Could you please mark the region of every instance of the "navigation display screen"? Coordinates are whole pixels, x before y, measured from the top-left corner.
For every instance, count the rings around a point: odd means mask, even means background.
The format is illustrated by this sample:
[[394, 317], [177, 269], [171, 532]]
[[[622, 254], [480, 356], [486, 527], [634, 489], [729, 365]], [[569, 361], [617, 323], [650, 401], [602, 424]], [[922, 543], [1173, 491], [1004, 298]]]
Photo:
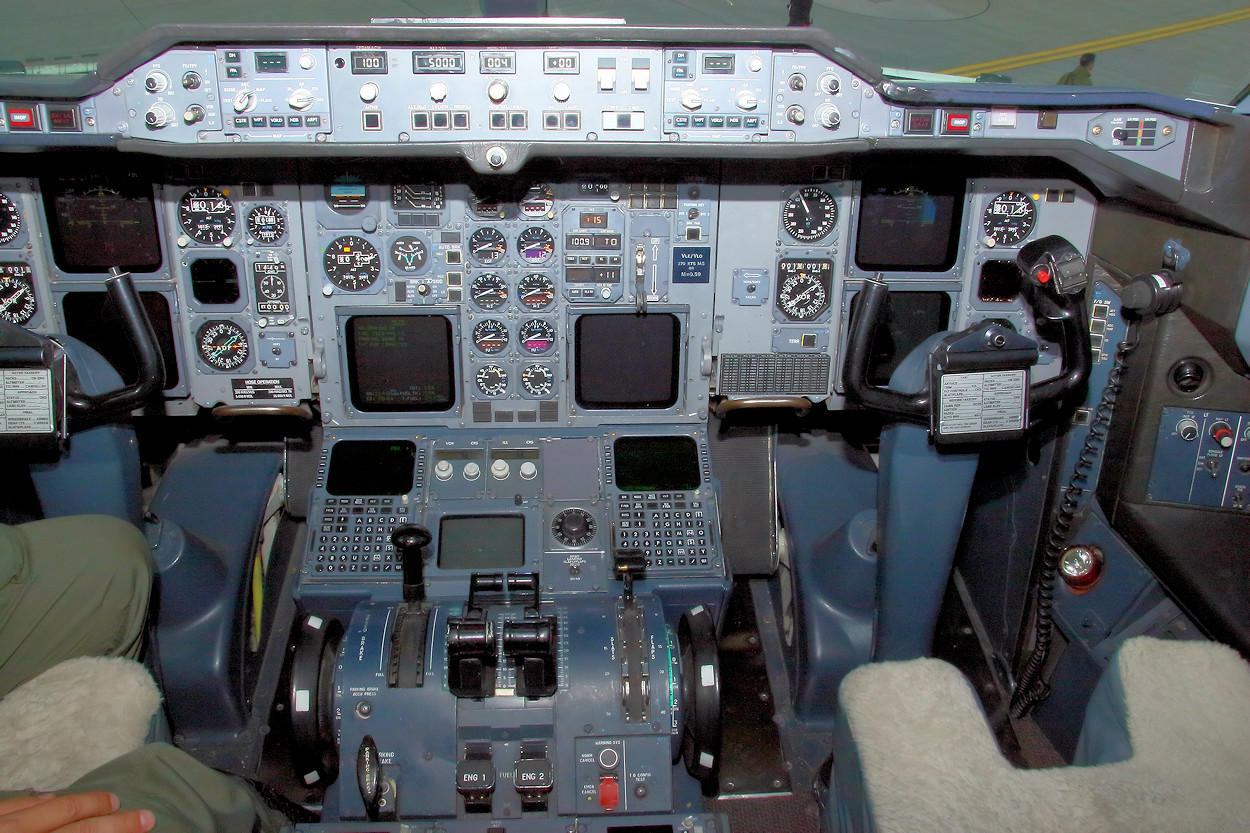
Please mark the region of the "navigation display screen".
[[485, 515], [481, 516], [445, 516], [439, 521], [438, 566], [443, 569], [486, 570], [522, 567], [524, 563], [524, 517], [519, 515]]
[[615, 479], [618, 489], [629, 492], [692, 491], [701, 485], [700, 465], [697, 444], [693, 438], [686, 436], [621, 437], [614, 442]]
[[679, 392], [680, 350], [680, 323], [675, 315], [664, 313], [632, 314], [584, 314], [575, 322], [575, 399], [580, 406], [589, 409], [666, 409], [676, 404]]
[[384, 441], [344, 440], [335, 444], [331, 453], [326, 487], [329, 494], [339, 496], [405, 495], [412, 490], [416, 456], [416, 445], [410, 441]]
[[455, 404], [454, 363], [451, 322], [447, 317], [436, 315], [360, 315], [348, 319], [345, 326], [347, 362], [351, 402], [359, 411], [372, 412], [447, 411]]
[[951, 269], [957, 257], [963, 197], [963, 181], [958, 179], [941, 179], [930, 177], [899, 178], [895, 176], [874, 178], [865, 176], [862, 188], [855, 257], [855, 264], [863, 270], [936, 272]]

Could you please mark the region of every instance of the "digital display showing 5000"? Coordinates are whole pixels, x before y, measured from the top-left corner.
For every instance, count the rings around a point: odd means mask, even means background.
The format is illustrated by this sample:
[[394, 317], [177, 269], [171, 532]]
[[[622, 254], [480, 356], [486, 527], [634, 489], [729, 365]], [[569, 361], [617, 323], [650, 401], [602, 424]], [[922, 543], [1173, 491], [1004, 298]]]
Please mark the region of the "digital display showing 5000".
[[464, 74], [465, 70], [464, 51], [413, 51], [413, 74]]

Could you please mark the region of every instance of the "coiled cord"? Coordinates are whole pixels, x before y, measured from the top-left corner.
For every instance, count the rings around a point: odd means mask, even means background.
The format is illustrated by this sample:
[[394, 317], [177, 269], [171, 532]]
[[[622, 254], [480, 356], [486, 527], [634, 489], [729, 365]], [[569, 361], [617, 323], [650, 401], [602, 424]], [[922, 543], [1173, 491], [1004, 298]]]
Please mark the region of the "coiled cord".
[[1009, 708], [1010, 717], [1018, 719], [1024, 717], [1034, 705], [1046, 699], [1050, 692], [1050, 686], [1040, 674], [1048, 658], [1053, 638], [1053, 610], [1055, 581], [1058, 573], [1059, 559], [1075, 526], [1083, 516], [1086, 503], [1083, 498], [1091, 474], [1098, 465], [1130, 356], [1139, 344], [1136, 323], [1130, 320], [1125, 339], [1117, 345], [1112, 369], [1089, 424], [1087, 435], [1070, 478], [1052, 515], [1038, 581], [1034, 619], [1034, 648], [1019, 675]]

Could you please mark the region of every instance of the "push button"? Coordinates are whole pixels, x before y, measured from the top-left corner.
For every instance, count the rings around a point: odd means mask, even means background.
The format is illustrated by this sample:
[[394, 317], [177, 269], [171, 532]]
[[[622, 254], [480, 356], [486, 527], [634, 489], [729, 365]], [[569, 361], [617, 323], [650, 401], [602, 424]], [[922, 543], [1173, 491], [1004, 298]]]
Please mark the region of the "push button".
[[601, 775], [598, 792], [599, 802], [602, 808], [607, 811], [612, 811], [616, 809], [619, 804], [619, 783], [618, 778], [614, 775]]

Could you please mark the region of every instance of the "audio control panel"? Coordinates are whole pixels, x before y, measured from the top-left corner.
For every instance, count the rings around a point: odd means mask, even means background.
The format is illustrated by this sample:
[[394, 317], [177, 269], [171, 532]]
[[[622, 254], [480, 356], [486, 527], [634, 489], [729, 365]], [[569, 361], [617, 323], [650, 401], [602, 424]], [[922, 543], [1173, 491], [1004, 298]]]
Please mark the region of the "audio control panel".
[[1162, 412], [1147, 493], [1147, 500], [1242, 512], [1250, 511], [1250, 414], [1189, 408], [1165, 407]]

